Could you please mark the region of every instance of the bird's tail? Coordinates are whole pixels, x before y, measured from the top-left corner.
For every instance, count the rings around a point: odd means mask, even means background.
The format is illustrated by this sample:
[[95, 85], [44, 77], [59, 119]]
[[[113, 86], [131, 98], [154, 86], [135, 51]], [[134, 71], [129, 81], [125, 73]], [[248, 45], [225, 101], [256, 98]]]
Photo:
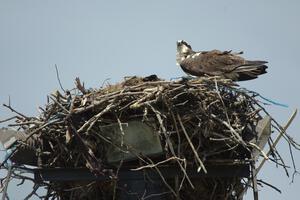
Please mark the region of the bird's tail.
[[245, 61], [247, 62], [243, 65], [239, 66], [234, 70], [238, 75], [238, 81], [241, 81], [254, 79], [258, 77], [259, 75], [267, 73], [266, 68], [267, 70], [268, 66], [264, 64], [269, 63], [265, 61]]

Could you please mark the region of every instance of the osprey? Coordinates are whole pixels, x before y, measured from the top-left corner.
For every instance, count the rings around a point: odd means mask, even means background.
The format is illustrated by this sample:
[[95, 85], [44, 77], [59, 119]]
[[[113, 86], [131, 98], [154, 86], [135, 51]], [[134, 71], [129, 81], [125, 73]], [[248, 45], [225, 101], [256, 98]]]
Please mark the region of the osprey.
[[267, 67], [265, 64], [268, 62], [264, 61], [252, 61], [246, 60], [240, 56], [238, 56], [244, 52], [235, 53], [231, 53], [231, 51], [221, 51], [217, 50], [207, 51], [201, 51], [197, 52], [193, 51], [190, 45], [186, 42], [180, 39], [177, 43], [177, 52], [176, 57], [177, 65], [180, 65], [184, 72], [191, 75], [200, 77], [205, 75], [212, 76], [219, 76], [223, 78], [231, 79], [234, 81], [241, 81], [255, 79], [259, 75], [267, 73], [266, 71]]

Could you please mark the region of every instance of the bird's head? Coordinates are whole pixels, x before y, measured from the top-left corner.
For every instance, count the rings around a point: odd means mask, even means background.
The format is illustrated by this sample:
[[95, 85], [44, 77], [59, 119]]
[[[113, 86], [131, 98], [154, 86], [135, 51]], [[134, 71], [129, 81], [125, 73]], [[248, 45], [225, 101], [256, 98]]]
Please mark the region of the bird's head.
[[177, 53], [182, 54], [187, 54], [192, 52], [193, 51], [192, 48], [186, 41], [182, 40], [178, 40], [177, 43]]
[[192, 53], [193, 53], [193, 51], [191, 47], [186, 41], [182, 40], [178, 40], [177, 43], [177, 50], [176, 57], [177, 65], [180, 65], [180, 61], [181, 63], [186, 57]]

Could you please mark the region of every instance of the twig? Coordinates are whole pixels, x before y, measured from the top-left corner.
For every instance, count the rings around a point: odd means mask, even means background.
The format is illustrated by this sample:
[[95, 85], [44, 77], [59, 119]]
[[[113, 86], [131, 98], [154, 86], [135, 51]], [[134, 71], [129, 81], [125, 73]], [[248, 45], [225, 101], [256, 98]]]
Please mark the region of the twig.
[[227, 122], [229, 125], [230, 126], [231, 126], [230, 123], [229, 117], [227, 111], [227, 107], [226, 107], [222, 97], [220, 93], [217, 81], [216, 77], [214, 80], [215, 84], [216, 91], [224, 108], [224, 112], [226, 116], [227, 120]]
[[109, 111], [110, 109], [116, 106], [116, 104], [115, 106], [112, 102], [111, 104], [107, 105], [105, 109], [100, 112], [96, 115], [94, 116], [85, 123], [79, 128], [77, 132], [80, 132], [78, 133], [83, 132], [88, 126], [88, 130], [90, 130], [92, 127], [102, 115]]
[[233, 126], [231, 126], [226, 122], [218, 118], [217, 117], [216, 115], [212, 114], [210, 114], [214, 119], [220, 122], [228, 128], [233, 134], [237, 140], [239, 142], [245, 147], [247, 147], [246, 143], [244, 142], [242, 138], [232, 127]]
[[[166, 139], [166, 141], [171, 152], [174, 156], [176, 155], [172, 143], [169, 138], [166, 131], [165, 126], [164, 128], [163, 123], [160, 115], [158, 111], [157, 112], [151, 104], [148, 104], [148, 105], [153, 111], [155, 113], [161, 128], [162, 129]], [[190, 185], [193, 189], [195, 188], [192, 182], [187, 174], [186, 170], [178, 160], [177, 161], [178, 165], [179, 165], [181, 170], [184, 174], [184, 178], [186, 178]]]
[[258, 180], [257, 181], [262, 183], [272, 188], [281, 194], [282, 193], [281, 190], [274, 186], [260, 179]]
[[[118, 181], [116, 178], [114, 185], [113, 194], [113, 200], [117, 199], [116, 198], [116, 192]], [[118, 177], [119, 173], [120, 170], [123, 164], [123, 158], [120, 162], [116, 171], [116, 177]]]
[[25, 119], [29, 119], [30, 118], [21, 113], [12, 108], [10, 104], [9, 105], [3, 104], [3, 106], [7, 108], [11, 111], [17, 114]]
[[200, 166], [199, 166], [197, 170], [199, 173], [202, 168], [203, 170], [206, 175], [207, 171], [204, 165], [197, 152], [187, 133], [181, 120], [180, 116], [177, 113], [177, 118], [179, 122], [183, 132], [193, 152], [196, 158], [199, 163]]
[[[175, 191], [173, 189], [168, 183], [161, 172], [160, 171], [158, 167], [156, 166], [154, 166], [154, 167], [162, 180], [164, 183], [173, 194], [176, 198], [177, 196], [177, 195]], [[150, 159], [148, 159], [152, 165], [154, 164], [152, 160]]]
[[0, 120], [0, 123], [2, 123], [12, 120], [16, 118], [18, 118], [18, 116], [14, 116], [3, 120]]
[[[283, 127], [281, 132], [279, 132], [279, 134], [274, 142], [272, 146], [272, 149], [274, 149], [279, 141], [290, 125], [296, 116], [297, 112], [297, 108], [292, 114], [291, 116], [284, 127]], [[257, 169], [256, 172], [257, 174], [260, 171], [266, 160], [267, 159], [263, 159]], [[267, 152], [267, 158], [271, 153], [271, 149]]]
[[87, 92], [84, 86], [84, 82], [82, 85], [80, 79], [81, 78], [77, 77], [75, 79], [75, 84], [77, 88], [82, 94], [86, 94]]
[[67, 113], [65, 114], [70, 114], [70, 111], [67, 109], [59, 102], [54, 98], [50, 96], [50, 99], [56, 103], [61, 109], [62, 107], [62, 111], [63, 110]]
[[257, 176], [256, 178], [257, 171], [256, 171], [254, 162], [252, 162], [251, 165], [251, 174], [252, 182], [253, 192], [254, 200], [258, 200], [258, 195], [257, 180]]
[[62, 90], [62, 92], [63, 90], [65, 94], [66, 92], [62, 85], [60, 80], [59, 73], [58, 69], [57, 64], [55, 64], [56, 76], [59, 83], [60, 87]]
[[116, 116], [119, 127], [121, 134], [120, 138], [121, 136], [121, 148], [123, 146], [124, 142], [124, 137], [125, 135], [122, 124], [118, 116]]
[[7, 191], [9, 182], [11, 177], [12, 171], [12, 166], [9, 166], [8, 168], [8, 172], [7, 174], [5, 183], [4, 188], [2, 192], [2, 200], [5, 200], [7, 196]]
[[269, 159], [267, 155], [266, 156], [266, 152], [265, 154], [264, 152], [260, 147], [255, 144], [251, 142], [248, 142], [249, 145], [253, 147], [259, 151], [260, 151], [261, 155], [263, 156], [265, 160], [268, 160]]
[[25, 197], [24, 200], [28, 200], [34, 195], [36, 195], [36, 192], [39, 188], [40, 187], [36, 184], [34, 184], [32, 192]]
[[[151, 194], [146, 196], [142, 198], [143, 200], [152, 199], [156, 197], [162, 196], [168, 194], [172, 192], [163, 192], [161, 193], [155, 194]], [[180, 197], [175, 198], [177, 199]]]
[[130, 169], [133, 171], [137, 171], [149, 168], [153, 168], [158, 166], [159, 165], [166, 163], [172, 160], [177, 160], [183, 162], [185, 162], [185, 159], [181, 159], [177, 157], [171, 157], [167, 159], [156, 163], [154, 165], [154, 163], [144, 166], [139, 167], [134, 169]]

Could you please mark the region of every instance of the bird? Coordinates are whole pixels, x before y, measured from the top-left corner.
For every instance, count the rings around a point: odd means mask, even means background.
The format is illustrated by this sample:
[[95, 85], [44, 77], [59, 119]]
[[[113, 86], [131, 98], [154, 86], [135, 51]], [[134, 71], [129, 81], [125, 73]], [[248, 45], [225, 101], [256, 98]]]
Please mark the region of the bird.
[[181, 67], [184, 72], [190, 75], [198, 77], [207, 76], [218, 76], [222, 78], [229, 79], [236, 81], [244, 81], [249, 80], [256, 79], [259, 75], [267, 73], [266, 69], [268, 68], [267, 61], [263, 61], [257, 60], [253, 61], [247, 60], [240, 56], [243, 52], [234, 53], [230, 50], [231, 51], [222, 51], [218, 50], [204, 51], [193, 51], [192, 47], [186, 41], [182, 40], [178, 40], [177, 44], [176, 63]]

